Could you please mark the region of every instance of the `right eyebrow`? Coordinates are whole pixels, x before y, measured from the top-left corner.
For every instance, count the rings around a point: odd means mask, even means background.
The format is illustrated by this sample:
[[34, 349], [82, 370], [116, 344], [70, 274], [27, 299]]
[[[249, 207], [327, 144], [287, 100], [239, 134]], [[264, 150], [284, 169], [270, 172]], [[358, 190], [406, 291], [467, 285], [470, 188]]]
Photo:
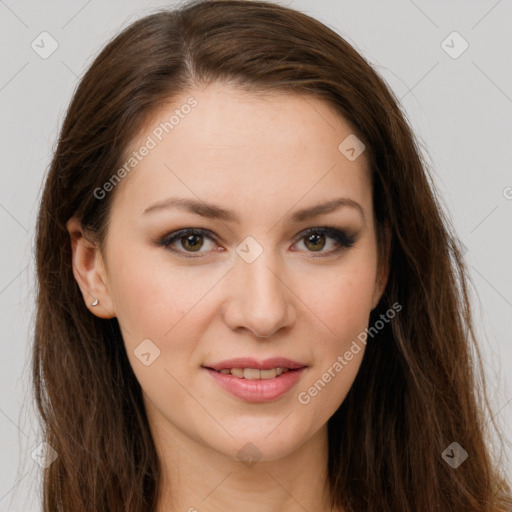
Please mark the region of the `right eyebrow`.
[[[240, 217], [234, 212], [223, 208], [214, 204], [209, 204], [199, 200], [187, 198], [172, 197], [153, 204], [144, 210], [143, 215], [160, 210], [166, 210], [172, 208], [176, 208], [191, 212], [206, 218], [219, 219], [224, 221], [240, 223]], [[333, 212], [344, 206], [356, 209], [361, 215], [366, 224], [366, 220], [364, 210], [360, 204], [352, 199], [348, 198], [337, 198], [327, 202], [298, 210], [291, 215], [292, 222], [301, 222], [310, 218]]]

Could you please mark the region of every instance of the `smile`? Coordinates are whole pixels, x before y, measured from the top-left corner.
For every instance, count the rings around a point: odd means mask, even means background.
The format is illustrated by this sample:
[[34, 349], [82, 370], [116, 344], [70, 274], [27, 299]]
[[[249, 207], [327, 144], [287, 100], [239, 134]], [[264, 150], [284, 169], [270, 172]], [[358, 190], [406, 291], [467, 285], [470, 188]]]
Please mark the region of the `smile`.
[[277, 367], [271, 369], [261, 370], [253, 368], [234, 368], [228, 369], [214, 370], [226, 375], [230, 374], [238, 378], [242, 378], [250, 380], [263, 380], [272, 379], [285, 373], [291, 370], [288, 368]]
[[[246, 402], [259, 403], [271, 402], [285, 396], [298, 382], [307, 367], [296, 369], [287, 369], [279, 367], [274, 369], [261, 370], [250, 368], [238, 368], [218, 370], [210, 368], [203, 368], [220, 388], [231, 395]], [[278, 369], [282, 372], [278, 376]]]

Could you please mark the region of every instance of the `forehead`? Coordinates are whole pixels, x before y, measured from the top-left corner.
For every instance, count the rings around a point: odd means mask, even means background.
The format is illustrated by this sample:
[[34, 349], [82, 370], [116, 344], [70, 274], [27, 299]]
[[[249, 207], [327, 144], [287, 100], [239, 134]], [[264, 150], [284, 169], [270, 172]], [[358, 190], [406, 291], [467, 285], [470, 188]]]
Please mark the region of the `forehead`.
[[[155, 111], [137, 138], [130, 145], [125, 155], [125, 164], [131, 157], [133, 166], [128, 174], [117, 187], [115, 201], [129, 206], [141, 213], [151, 200], [164, 199], [166, 195], [178, 195], [213, 200], [218, 203], [229, 201], [234, 209], [261, 206], [261, 200], [283, 202], [289, 207], [307, 195], [310, 202], [329, 194], [355, 196], [360, 203], [368, 200], [369, 176], [365, 154], [352, 161], [340, 150], [340, 144], [354, 135], [351, 126], [327, 103], [310, 95], [275, 93], [252, 93], [232, 86], [212, 84], [202, 90], [194, 89], [178, 95]], [[151, 149], [141, 151], [145, 146]]]

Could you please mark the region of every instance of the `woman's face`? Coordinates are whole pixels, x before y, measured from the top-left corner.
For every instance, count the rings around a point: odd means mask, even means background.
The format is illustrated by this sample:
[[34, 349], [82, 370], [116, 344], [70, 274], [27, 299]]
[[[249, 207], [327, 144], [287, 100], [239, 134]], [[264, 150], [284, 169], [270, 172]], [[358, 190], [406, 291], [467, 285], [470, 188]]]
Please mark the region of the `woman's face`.
[[[129, 151], [133, 158], [126, 176], [117, 184], [103, 257], [105, 289], [99, 295], [101, 306], [119, 321], [130, 363], [143, 391], [151, 426], [171, 439], [178, 435], [238, 459], [245, 450], [254, 450], [258, 459], [274, 460], [294, 451], [321, 430], [343, 401], [358, 372], [365, 349], [357, 337], [368, 325], [370, 311], [377, 305], [385, 282], [378, 282], [377, 253], [369, 170], [364, 156], [348, 125], [321, 100], [295, 95], [256, 95], [216, 83], [202, 90], [181, 95], [161, 110]], [[169, 235], [190, 229], [202, 230], [194, 234], [184, 231], [173, 241]], [[300, 370], [280, 371], [295, 364]], [[348, 202], [331, 206], [344, 197]], [[279, 357], [288, 361], [266, 361]], [[229, 362], [238, 358], [253, 360]]]

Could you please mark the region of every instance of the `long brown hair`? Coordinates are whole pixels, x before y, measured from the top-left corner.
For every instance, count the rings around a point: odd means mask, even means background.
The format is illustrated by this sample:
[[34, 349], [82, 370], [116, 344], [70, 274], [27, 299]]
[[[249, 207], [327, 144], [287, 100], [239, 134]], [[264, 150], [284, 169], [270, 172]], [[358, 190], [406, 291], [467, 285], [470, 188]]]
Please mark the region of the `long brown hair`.
[[[32, 359], [33, 387], [45, 441], [57, 451], [59, 457], [44, 471], [43, 492], [44, 511], [154, 511], [162, 474], [143, 405], [141, 389], [129, 364], [117, 319], [101, 319], [88, 312], [72, 271], [71, 246], [65, 222], [74, 215], [101, 246], [108, 226], [109, 210], [116, 189], [100, 199], [94, 194], [123, 163], [126, 150], [159, 107], [179, 93], [216, 81], [232, 83], [255, 93], [279, 92], [317, 96], [334, 107], [366, 146], [365, 154], [370, 163], [379, 250], [383, 249], [384, 227], [388, 222], [392, 236], [389, 280], [379, 305], [371, 312], [371, 326], [397, 301], [404, 309], [369, 342], [360, 370], [346, 399], [328, 422], [329, 449], [328, 472], [333, 505], [349, 511], [396, 511], [509, 512], [512, 508], [510, 488], [490, 455], [491, 428], [497, 424], [483, 413], [490, 411], [481, 359], [474, 333], [467, 290], [469, 277], [449, 219], [442, 212], [441, 202], [417, 143], [395, 96], [362, 56], [339, 35], [311, 17], [291, 9], [264, 1], [216, 0], [194, 2], [147, 16], [128, 26], [104, 48], [81, 79], [68, 110], [46, 180], [37, 223], [37, 311]], [[468, 452], [468, 458], [455, 470], [441, 456], [454, 440]]]

